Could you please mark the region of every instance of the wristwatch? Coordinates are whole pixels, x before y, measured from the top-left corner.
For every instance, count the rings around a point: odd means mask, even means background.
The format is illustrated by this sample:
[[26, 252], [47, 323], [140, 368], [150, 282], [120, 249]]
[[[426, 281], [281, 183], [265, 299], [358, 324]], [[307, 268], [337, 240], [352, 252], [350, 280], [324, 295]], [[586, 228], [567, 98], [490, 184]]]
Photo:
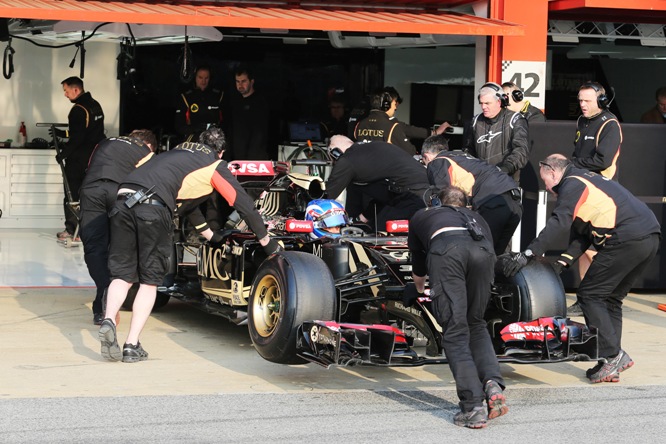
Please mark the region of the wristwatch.
[[531, 249], [527, 249], [524, 251], [524, 255], [527, 257], [534, 257], [534, 254]]

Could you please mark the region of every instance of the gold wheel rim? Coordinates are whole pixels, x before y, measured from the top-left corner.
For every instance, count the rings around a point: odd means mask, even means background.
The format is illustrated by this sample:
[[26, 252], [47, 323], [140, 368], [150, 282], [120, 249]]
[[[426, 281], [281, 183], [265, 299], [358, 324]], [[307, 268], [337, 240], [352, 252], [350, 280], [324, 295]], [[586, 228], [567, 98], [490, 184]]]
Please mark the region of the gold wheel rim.
[[270, 275], [265, 275], [259, 282], [256, 287], [253, 303], [252, 311], [255, 330], [261, 337], [269, 337], [274, 333], [279, 323], [281, 302], [281, 293], [279, 284], [275, 278]]

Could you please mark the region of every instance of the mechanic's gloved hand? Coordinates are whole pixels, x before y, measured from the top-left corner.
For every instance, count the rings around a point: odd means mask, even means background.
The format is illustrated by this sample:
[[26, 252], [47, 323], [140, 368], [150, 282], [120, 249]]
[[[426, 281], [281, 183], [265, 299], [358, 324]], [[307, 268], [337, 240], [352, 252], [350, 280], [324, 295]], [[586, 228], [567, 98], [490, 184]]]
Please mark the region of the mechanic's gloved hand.
[[213, 236], [211, 237], [210, 242], [212, 244], [220, 244], [224, 242], [226, 238], [230, 236], [231, 234], [240, 232], [240, 230], [234, 229], [222, 229], [224, 230], [219, 230], [214, 232]]
[[568, 266], [559, 261], [554, 261], [556, 262], [552, 262], [551, 265], [554, 271], [557, 275], [560, 275], [562, 272], [563, 271], [568, 268]]
[[63, 156], [62, 153], [57, 153], [55, 157], [55, 158], [58, 163], [62, 163], [65, 158], [67, 158]]
[[274, 239], [271, 238], [268, 243], [263, 248], [266, 254], [269, 255], [276, 253], [280, 251], [284, 251], [282, 245]]
[[420, 296], [421, 298], [424, 294], [418, 292], [415, 283], [409, 283], [405, 285], [402, 298], [403, 305], [406, 307], [409, 307], [413, 305]]
[[503, 268], [503, 272], [505, 276], [509, 277], [513, 276], [525, 266], [526, 266], [533, 257], [531, 253], [524, 252], [520, 252], [512, 256], [511, 260], [506, 262]]

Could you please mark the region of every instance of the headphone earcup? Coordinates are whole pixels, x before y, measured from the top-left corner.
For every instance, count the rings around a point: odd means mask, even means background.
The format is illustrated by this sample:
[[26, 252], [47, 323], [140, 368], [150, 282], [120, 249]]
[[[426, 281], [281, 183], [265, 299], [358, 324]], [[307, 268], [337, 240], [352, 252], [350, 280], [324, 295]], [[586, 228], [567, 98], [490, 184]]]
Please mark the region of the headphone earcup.
[[381, 110], [384, 111], [388, 111], [391, 107], [393, 99], [389, 93], [383, 93], [382, 95], [381, 106]]
[[602, 94], [598, 96], [597, 101], [598, 107], [601, 109], [605, 109], [607, 108], [609, 104], [609, 100], [607, 95], [606, 94]]
[[438, 207], [442, 206], [441, 201], [437, 195], [435, 194], [430, 197], [430, 207]]
[[524, 98], [524, 94], [522, 90], [518, 89], [517, 90], [513, 90], [511, 93], [512, 97], [515, 102], [521, 102]]
[[[480, 88], [488, 87], [495, 90], [496, 97], [498, 97], [501, 107], [504, 108], [508, 107], [509, 103], [509, 98], [507, 94], [503, 92], [502, 87], [498, 84], [493, 82], [489, 82], [485, 84]], [[480, 101], [480, 94], [478, 98]]]

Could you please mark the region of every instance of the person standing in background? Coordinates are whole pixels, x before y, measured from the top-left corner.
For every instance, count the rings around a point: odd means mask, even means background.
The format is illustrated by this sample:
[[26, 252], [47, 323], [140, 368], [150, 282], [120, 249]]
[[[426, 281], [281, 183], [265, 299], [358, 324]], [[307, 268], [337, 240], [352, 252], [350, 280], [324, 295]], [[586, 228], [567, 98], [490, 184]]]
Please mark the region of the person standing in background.
[[511, 82], [506, 82], [501, 85], [509, 101], [507, 108], [512, 111], [521, 113], [529, 123], [536, 122], [545, 122], [546, 120], [544, 113], [538, 108], [532, 105], [524, 96], [524, 92], [515, 84]]
[[655, 95], [656, 105], [649, 110], [642, 114], [640, 121], [642, 123], [666, 123], [666, 87], [661, 87], [657, 89]]
[[195, 78], [195, 87], [180, 95], [179, 102], [176, 110], [175, 125], [177, 131], [183, 140], [192, 141], [197, 141], [199, 134], [213, 124], [219, 125], [222, 121], [221, 108], [221, 104], [223, 97], [223, 93], [218, 89], [210, 87], [211, 69], [206, 66], [202, 66], [196, 69]]
[[[73, 202], [79, 202], [79, 191], [83, 182], [90, 157], [97, 143], [104, 139], [104, 115], [101, 105], [93, 99], [91, 94], [85, 91], [83, 81], [77, 77], [69, 77], [61, 82], [65, 97], [70, 100], [73, 105], [68, 115], [68, 130], [64, 131], [56, 129], [50, 136], [70, 138], [56, 157], [59, 163], [64, 162], [64, 170]], [[73, 237], [79, 222], [77, 216], [68, 204], [66, 196], [63, 203], [65, 218], [65, 230], [57, 233], [57, 239], [62, 240]]]
[[226, 118], [227, 124], [227, 130], [230, 134], [230, 144], [228, 156], [228, 160], [269, 160], [268, 140], [269, 108], [263, 96], [255, 91], [255, 80], [248, 67], [240, 66], [235, 72], [235, 81], [236, 89], [239, 94], [231, 99], [231, 111]]

